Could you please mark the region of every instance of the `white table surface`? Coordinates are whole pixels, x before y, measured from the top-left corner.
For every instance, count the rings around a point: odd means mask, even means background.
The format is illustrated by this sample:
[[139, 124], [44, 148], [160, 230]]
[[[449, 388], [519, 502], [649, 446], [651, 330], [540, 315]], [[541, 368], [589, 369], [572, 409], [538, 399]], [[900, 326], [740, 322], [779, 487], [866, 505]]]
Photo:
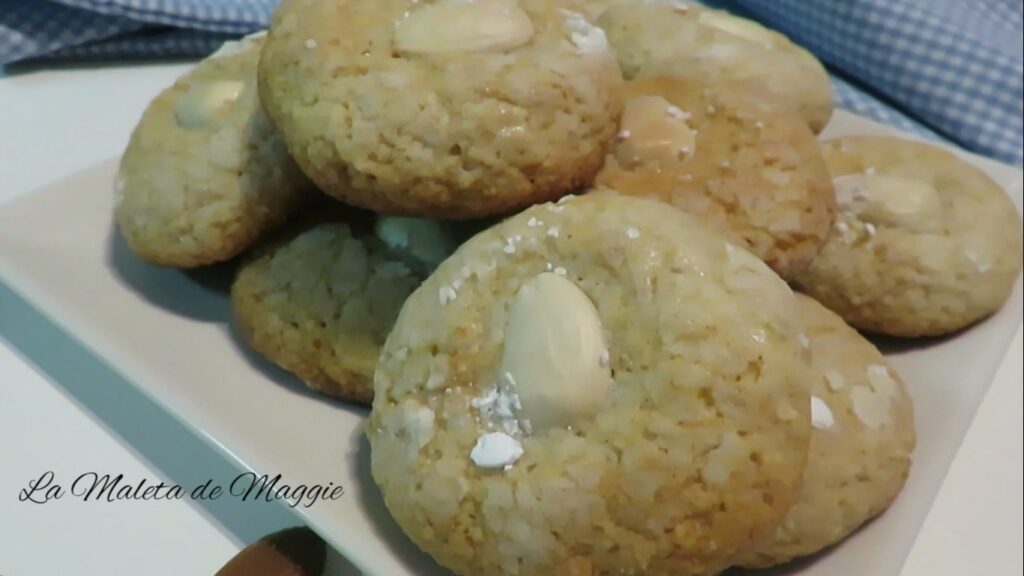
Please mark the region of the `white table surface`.
[[[300, 521], [283, 507], [222, 506], [209, 511], [188, 500], [98, 503], [67, 498], [42, 505], [19, 502], [16, 496], [29, 480], [50, 469], [64, 479], [88, 471], [124, 473], [126, 478], [191, 479], [230, 475], [228, 465], [214, 452], [133, 389], [110, 389], [110, 378], [76, 346], [0, 286], [0, 575], [13, 576], [80, 574], [140, 574], [155, 575], [212, 574], [249, 541]], [[119, 154], [147, 102], [188, 67], [183, 64], [127, 68], [120, 67], [23, 73], [9, 72], [0, 81], [0, 204]]]
[[[300, 521], [283, 507], [225, 504], [204, 508], [187, 499], [168, 502], [89, 503], [67, 499], [41, 505], [17, 501], [17, 494], [27, 483], [49, 469], [63, 478], [91, 470], [182, 482], [234, 473], [223, 459], [132, 388], [111, 388], [100, 365], [0, 285], [0, 574], [7, 576], [42, 576], [68, 574], [210, 575], [247, 542]], [[188, 67], [174, 64], [0, 73], [0, 211], [3, 203], [119, 154], [132, 128], [148, 101]], [[1024, 443], [1022, 428], [1022, 336], [1020, 330], [941, 491], [901, 576], [1022, 573], [1022, 478]]]

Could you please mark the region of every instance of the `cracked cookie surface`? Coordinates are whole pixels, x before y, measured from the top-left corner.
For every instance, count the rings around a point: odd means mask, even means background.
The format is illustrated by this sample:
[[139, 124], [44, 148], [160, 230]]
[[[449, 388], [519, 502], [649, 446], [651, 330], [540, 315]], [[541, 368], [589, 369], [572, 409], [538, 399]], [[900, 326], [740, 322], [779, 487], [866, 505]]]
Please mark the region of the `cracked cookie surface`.
[[825, 142], [822, 148], [836, 188], [838, 212], [831, 239], [797, 280], [802, 289], [859, 329], [896, 336], [934, 336], [956, 331], [996, 311], [1010, 295], [1021, 269], [1021, 216], [1003, 189], [980, 170], [947, 151], [930, 144], [887, 137], [847, 137]]
[[912, 401], [900, 377], [888, 364], [878, 349], [836, 315], [810, 297], [798, 295], [798, 316], [808, 342], [815, 376], [811, 392], [812, 432], [811, 445], [799, 500], [789, 512], [771, 540], [746, 554], [739, 563], [749, 567], [765, 567], [812, 554], [842, 540], [864, 523], [886, 509], [902, 489], [910, 470], [912, 453], [916, 443]]
[[382, 213], [454, 219], [500, 214], [558, 197], [592, 181], [614, 134], [621, 107], [619, 91], [623, 80], [602, 31], [562, 0], [500, 0], [419, 2], [411, 0], [286, 0], [276, 10], [260, 64], [260, 91], [271, 117], [282, 131], [295, 158], [321, 189], [347, 202]]
[[793, 292], [763, 262], [690, 216], [654, 201], [594, 191], [559, 203], [535, 206], [478, 235], [460, 247], [407, 301], [384, 348], [376, 375], [374, 407], [366, 431], [370, 441], [372, 472], [392, 515], [413, 541], [444, 565], [461, 574], [713, 574], [725, 568], [741, 550], [770, 535], [797, 495], [809, 440], [809, 366], [793, 324]]
[[629, 81], [626, 88], [626, 104], [618, 138], [596, 182], [625, 194], [654, 198], [698, 216], [737, 238], [737, 242], [767, 262], [783, 278], [790, 279], [807, 266], [828, 238], [835, 212], [834, 190], [816, 138], [795, 113], [778, 104], [777, 99], [755, 85], [743, 83], [718, 84], [673, 77], [651, 77]]
[[654, 75], [712, 78], [716, 81], [751, 81], [767, 89], [797, 111], [815, 133], [820, 132], [830, 119], [833, 107], [831, 86], [826, 70], [813, 55], [778, 32], [768, 29], [753, 21], [718, 10], [671, 1], [657, 2], [625, 2], [614, 5], [603, 11], [597, 21], [605, 30], [626, 78]]
[[147, 260], [160, 265], [189, 268], [227, 260], [242, 252], [262, 235], [282, 223], [316, 190], [289, 156], [284, 141], [262, 111], [257, 94], [256, 71], [262, 37], [250, 37], [237, 42], [231, 42], [182, 77], [150, 103], [132, 135], [120, 164], [115, 190], [117, 196], [116, 219], [121, 233], [134, 253]]
[[408, 219], [378, 219], [369, 213], [349, 211], [321, 221], [302, 223], [262, 247], [241, 266], [232, 287], [232, 305], [236, 323], [246, 341], [261, 355], [301, 378], [310, 388], [349, 401], [368, 405], [373, 397], [372, 380], [381, 348], [406, 298], [454, 247], [454, 242], [441, 223]]

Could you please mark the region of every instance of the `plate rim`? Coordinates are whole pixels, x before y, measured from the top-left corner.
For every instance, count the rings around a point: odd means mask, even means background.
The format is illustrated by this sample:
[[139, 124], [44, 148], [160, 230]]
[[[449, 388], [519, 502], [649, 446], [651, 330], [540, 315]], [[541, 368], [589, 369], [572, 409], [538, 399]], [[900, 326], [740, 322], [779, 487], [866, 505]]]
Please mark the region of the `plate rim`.
[[[20, 274], [16, 265], [0, 249], [0, 280], [26, 305], [69, 338], [89, 352], [93, 359], [118, 374], [136, 390], [239, 470], [254, 470], [241, 456], [188, 416], [188, 410], [169, 395], [141, 383], [148, 380], [153, 370], [123, 351], [115, 350], [119, 347], [108, 340], [90, 322], [82, 321], [75, 309], [43, 287], [31, 274]], [[315, 513], [315, 508], [297, 508], [290, 509], [340, 552], [360, 570], [368, 574], [378, 573], [378, 569], [366, 563], [363, 556], [339, 539], [335, 528], [328, 520], [328, 515]], [[928, 142], [950, 150], [975, 165], [986, 170], [996, 166], [1021, 173], [1021, 169], [959, 148], [948, 143], [931, 141], [837, 108], [833, 118], [847, 116], [868, 127], [903, 138]], [[38, 192], [60, 187], [88, 175], [105, 171], [113, 173], [119, 157], [115, 156], [89, 166], [39, 188], [4, 202], [0, 203], [0, 214], [15, 209], [22, 203], [31, 203]], [[995, 378], [1000, 363], [1004, 361], [1014, 337], [1013, 331], [1002, 345], [998, 361], [993, 367], [993, 373], [987, 377], [986, 395]], [[970, 417], [964, 436], [960, 436], [956, 450], [958, 451], [977, 415], [977, 406]], [[928, 506], [925, 520], [935, 505], [936, 492]], [[915, 544], [924, 526], [917, 526], [913, 539]], [[945, 471], [939, 490], [945, 482], [945, 478], [953, 464], [952, 459]], [[1017, 331], [1024, 323], [1018, 318]]]

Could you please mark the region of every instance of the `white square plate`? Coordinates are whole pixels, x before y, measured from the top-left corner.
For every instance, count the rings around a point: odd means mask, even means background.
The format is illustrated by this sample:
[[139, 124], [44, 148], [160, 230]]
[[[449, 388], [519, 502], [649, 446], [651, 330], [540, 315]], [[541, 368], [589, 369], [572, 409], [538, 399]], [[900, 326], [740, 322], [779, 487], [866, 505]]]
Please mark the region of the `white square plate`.
[[[311, 395], [295, 380], [248, 352], [231, 332], [225, 278], [210, 278], [209, 271], [189, 274], [153, 267], [135, 258], [124, 245], [112, 224], [113, 195], [110, 189], [117, 163], [112, 160], [57, 184], [0, 207], [0, 279], [186, 425], [245, 468], [262, 473], [280, 473], [289, 484], [334, 482], [347, 488], [345, 497], [296, 510], [332, 545], [366, 573], [376, 576], [446, 573], [406, 540], [388, 515], [368, 473], [368, 446], [360, 432], [365, 411]], [[908, 384], [916, 405], [918, 442], [914, 465], [906, 488], [888, 512], [827, 553], [780, 571], [804, 575], [864, 574], [883, 575], [898, 574], [967, 429], [1022, 318], [1021, 282], [1019, 278], [1013, 296], [998, 314], [954, 337], [916, 342], [885, 342], [882, 347]], [[1022, 174], [1019, 170], [961, 152], [1006, 188], [1020, 211]], [[896, 133], [890, 129], [844, 112], [837, 112], [825, 135]]]

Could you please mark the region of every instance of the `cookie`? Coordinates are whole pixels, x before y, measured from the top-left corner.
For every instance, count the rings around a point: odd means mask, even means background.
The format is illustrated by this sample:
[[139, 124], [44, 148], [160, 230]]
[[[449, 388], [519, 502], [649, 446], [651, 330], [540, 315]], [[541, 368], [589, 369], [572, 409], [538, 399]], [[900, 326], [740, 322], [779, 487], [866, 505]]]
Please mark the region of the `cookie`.
[[236, 324], [247, 342], [261, 355], [296, 375], [316, 391], [366, 405], [373, 397], [372, 380], [379, 352], [406, 298], [455, 246], [452, 236], [439, 222], [397, 217], [379, 218], [360, 212], [332, 222], [315, 222], [301, 227], [263, 249], [241, 266], [232, 287], [231, 299]]
[[1009, 296], [1022, 268], [1021, 216], [1002, 188], [981, 171], [952, 154], [933, 145], [887, 137], [846, 137], [824, 143], [823, 151], [835, 185], [839, 210], [831, 239], [797, 280], [801, 288], [858, 329], [897, 336], [934, 336], [956, 331], [996, 311]]
[[638, 574], [679, 576], [718, 573], [742, 550], [770, 535], [797, 496], [810, 436], [809, 368], [791, 321], [794, 303], [790, 288], [761, 261], [686, 214], [650, 200], [598, 192], [555, 204], [536, 205], [462, 244], [407, 301], [386, 344], [375, 377], [375, 400], [366, 430], [371, 446], [371, 470], [391, 514], [415, 543], [458, 574]]
[[693, 214], [736, 237], [737, 242], [767, 262], [782, 277], [788, 279], [806, 267], [827, 239], [834, 216], [834, 189], [815, 136], [796, 113], [778, 104], [770, 93], [745, 83], [713, 84], [677, 77], [647, 77], [627, 83], [626, 104], [618, 138], [596, 182], [625, 194], [652, 197]]
[[256, 70], [262, 38], [257, 36], [230, 43], [195, 67], [149, 104], [131, 137], [121, 162], [115, 187], [117, 224], [130, 249], [142, 258], [159, 265], [188, 268], [226, 260], [236, 256], [267, 231], [282, 223], [314, 189], [289, 156], [283, 140], [263, 113], [257, 96]]
[[798, 111], [815, 133], [820, 132], [828, 122], [833, 108], [831, 87], [827, 72], [816, 58], [781, 34], [763, 27], [755, 22], [722, 11], [670, 1], [656, 2], [631, 2], [614, 5], [601, 13], [598, 23], [605, 31], [627, 79], [647, 75], [674, 75], [709, 79], [713, 81], [750, 81], [762, 85]]
[[458, 219], [505, 213], [562, 195], [593, 180], [614, 135], [621, 108], [621, 76], [603, 33], [579, 13], [564, 10], [564, 0], [439, 0], [431, 3], [412, 0], [285, 0], [276, 11], [260, 64], [260, 90], [267, 108], [300, 165], [325, 191], [354, 205], [389, 214]]
[[813, 430], [801, 497], [778, 529], [773, 539], [743, 557], [740, 563], [748, 567], [765, 567], [817, 552], [843, 539], [861, 525], [886, 509], [901, 490], [909, 473], [915, 437], [912, 401], [900, 378], [877, 349], [840, 318], [809, 297], [800, 296], [798, 314], [809, 343], [815, 377], [811, 393], [811, 407]]

